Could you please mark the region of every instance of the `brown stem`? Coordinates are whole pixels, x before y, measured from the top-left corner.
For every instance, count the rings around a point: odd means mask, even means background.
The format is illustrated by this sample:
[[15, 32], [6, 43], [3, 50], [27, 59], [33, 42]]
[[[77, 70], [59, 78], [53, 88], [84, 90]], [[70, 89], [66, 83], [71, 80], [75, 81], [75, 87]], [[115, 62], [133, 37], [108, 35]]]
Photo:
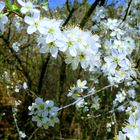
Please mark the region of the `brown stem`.
[[49, 54], [45, 62], [42, 66], [41, 72], [39, 80], [38, 89], [38, 93], [40, 94], [42, 89], [43, 83], [44, 78], [47, 67], [50, 59], [50, 55]]

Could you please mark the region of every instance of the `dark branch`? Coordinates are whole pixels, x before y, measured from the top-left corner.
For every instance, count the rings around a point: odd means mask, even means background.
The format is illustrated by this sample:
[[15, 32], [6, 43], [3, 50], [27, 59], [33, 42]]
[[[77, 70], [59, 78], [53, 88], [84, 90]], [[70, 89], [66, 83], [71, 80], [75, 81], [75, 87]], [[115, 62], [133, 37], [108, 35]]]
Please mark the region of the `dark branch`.
[[73, 14], [75, 10], [75, 8], [73, 7], [68, 16], [64, 23], [63, 23], [62, 27], [66, 26], [68, 23]]
[[41, 72], [39, 80], [38, 89], [38, 93], [40, 94], [42, 89], [44, 77], [48, 64], [48, 63], [50, 59], [50, 55], [49, 54], [45, 62], [42, 66]]
[[106, 0], [101, 0], [100, 4], [98, 5], [103, 6], [105, 4]]
[[72, 9], [71, 9], [67, 18], [63, 24], [62, 27], [66, 26], [73, 15], [73, 13], [79, 8], [77, 7], [78, 1], [76, 0], [74, 0], [74, 3]]
[[125, 15], [122, 21], [123, 23], [126, 19], [130, 8], [130, 6], [132, 2], [132, 0], [130, 0], [128, 4], [128, 7], [127, 7]]
[[69, 0], [66, 0], [66, 5], [67, 9], [69, 12], [70, 14], [70, 11]]
[[83, 28], [88, 21], [90, 17], [92, 14], [92, 13], [95, 9], [98, 4], [99, 4], [100, 0], [96, 0], [91, 6], [88, 11], [87, 11], [85, 15], [81, 21], [80, 26], [80, 28]]

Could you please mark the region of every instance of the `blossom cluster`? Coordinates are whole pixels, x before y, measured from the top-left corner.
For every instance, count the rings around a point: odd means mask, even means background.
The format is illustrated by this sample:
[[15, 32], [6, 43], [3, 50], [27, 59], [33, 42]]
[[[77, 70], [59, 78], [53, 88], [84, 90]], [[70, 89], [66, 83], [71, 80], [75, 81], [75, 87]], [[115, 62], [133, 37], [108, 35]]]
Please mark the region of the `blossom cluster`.
[[52, 57], [56, 58], [58, 54], [59, 51], [63, 53], [65, 57], [64, 56], [66, 64], [71, 64], [73, 69], [73, 70], [77, 69], [79, 63], [83, 69], [86, 70], [92, 71], [96, 68], [99, 68], [101, 64], [100, 59], [100, 55], [99, 48], [101, 47], [99, 43], [99, 37], [96, 35], [93, 36], [89, 31], [83, 31], [79, 28], [78, 27], [66, 29], [62, 31], [61, 30], [61, 26], [62, 22], [61, 20], [57, 20], [52, 19], [48, 20], [44, 20], [45, 24], [42, 24], [46, 26], [44, 30], [43, 30], [45, 33], [43, 35], [41, 34], [38, 39], [38, 44], [40, 47], [40, 51], [41, 53], [45, 53], [50, 52], [52, 56]]
[[15, 92], [17, 93], [22, 89], [26, 90], [28, 87], [27, 83], [25, 81], [22, 85], [20, 84], [15, 86]]
[[101, 20], [105, 18], [107, 13], [106, 9], [102, 6], [97, 6], [95, 11], [94, 16], [92, 19], [93, 22], [97, 22], [97, 23], [101, 22]]
[[93, 26], [91, 28], [92, 31], [95, 32], [99, 31], [100, 23], [104, 20], [106, 19], [107, 11], [103, 6], [97, 6], [95, 10], [94, 16], [92, 18]]
[[20, 49], [19, 50], [20, 44], [17, 42], [16, 42], [12, 44], [12, 47], [15, 52], [18, 52]]
[[70, 97], [75, 98], [73, 99], [77, 99], [80, 95], [80, 93], [82, 93], [85, 89], [89, 88], [86, 86], [87, 82], [86, 80], [82, 81], [79, 79], [78, 81], [77, 79], [77, 84], [70, 88], [69, 92], [67, 96]]
[[126, 86], [131, 81], [133, 81], [132, 77], [137, 77], [137, 75], [134, 68], [134, 65], [130, 58], [131, 54], [135, 48], [135, 44], [133, 39], [130, 37], [124, 36], [125, 34], [125, 32], [119, 28], [119, 24], [120, 22], [116, 19], [108, 19], [107, 26], [110, 31], [111, 31], [110, 36], [110, 41], [107, 40], [105, 44], [106, 53], [104, 58], [104, 62], [105, 62], [102, 67], [103, 72], [106, 76], [107, 74], [108, 79], [111, 84], [116, 84], [116, 85], [123, 82], [126, 82]]
[[84, 97], [89, 94], [91, 93], [95, 93], [95, 88], [93, 88], [89, 90], [89, 88], [87, 86], [87, 82], [86, 80], [80, 81], [82, 80], [78, 79], [76, 85], [74, 85], [74, 86], [70, 88], [69, 93], [66, 95], [69, 97], [71, 97], [76, 100], [76, 105], [77, 109], [80, 109], [84, 111], [82, 112], [87, 112], [91, 109], [89, 108], [93, 109], [93, 107], [96, 111], [97, 110], [100, 108], [100, 100], [99, 96], [97, 96], [93, 97], [91, 102], [90, 104], [85, 101]]
[[27, 108], [30, 110], [29, 116], [30, 115], [32, 115], [32, 121], [33, 121], [37, 122], [37, 126], [39, 127], [43, 127], [44, 129], [48, 129], [48, 127], [52, 126], [52, 127], [56, 124], [54, 123], [58, 123], [59, 121], [58, 117], [57, 117], [59, 109], [58, 107], [54, 106], [54, 102], [50, 100], [48, 100], [44, 102], [43, 99], [38, 97], [39, 98], [36, 98], [34, 103], [32, 103], [32, 105]]
[[84, 99], [82, 99], [83, 93], [88, 87], [86, 86], [87, 82], [86, 80], [82, 81], [79, 79], [78, 81], [77, 79], [77, 84], [70, 88], [69, 93], [66, 95], [69, 97], [71, 97], [79, 102], [76, 103], [76, 107], [80, 108], [78, 107], [84, 107], [84, 106], [86, 103]]
[[[132, 21], [133, 20], [128, 20], [130, 24], [124, 23], [119, 19], [114, 19], [108, 18], [107, 10], [103, 7], [97, 7], [95, 11], [95, 14], [93, 18], [92, 17], [93, 25], [91, 28], [93, 32], [101, 31], [103, 33], [100, 35], [102, 42], [101, 43], [104, 48], [102, 48], [104, 53], [102, 53], [103, 57], [103, 64], [101, 69], [104, 74], [108, 79], [111, 84], [117, 85], [124, 82], [127, 86], [133, 85], [136, 86], [136, 81], [132, 80], [137, 77], [137, 75], [135, 71], [133, 60], [132, 61], [131, 56], [132, 52], [136, 49], [136, 44], [133, 38], [135, 37], [133, 36], [136, 32], [136, 37], [139, 31], [137, 26], [136, 28], [137, 28], [134, 32], [134, 28], [131, 27]], [[136, 6], [136, 3], [139, 3], [134, 1], [132, 5]], [[127, 6], [124, 8], [126, 11]], [[137, 11], [135, 14], [140, 12]], [[126, 12], [122, 12], [122, 14], [124, 13]], [[133, 10], [132, 13], [134, 12]], [[125, 16], [120, 16], [123, 17]], [[133, 16], [136, 17], [138, 16]], [[129, 28], [130, 30], [127, 29]]]
[[56, 58], [60, 52], [61, 53], [62, 53], [64, 57], [66, 64], [71, 64], [73, 69], [74, 70], [78, 68], [79, 63], [84, 70], [95, 71], [95, 69], [98, 69], [101, 65], [100, 57], [101, 55], [99, 48], [101, 47], [99, 37], [98, 35], [94, 35], [89, 31], [84, 31], [77, 27], [72, 28], [64, 29], [62, 27], [63, 20], [58, 20], [46, 18], [42, 18], [39, 10], [34, 8], [36, 7], [33, 4], [29, 6], [30, 5], [27, 4], [31, 2], [25, 2], [25, 3], [20, 0], [18, 0], [18, 1], [22, 7], [21, 11], [24, 15], [26, 10], [26, 13], [30, 13], [31, 14], [26, 15], [24, 19], [25, 23], [26, 23], [30, 26], [27, 27], [27, 33], [30, 34], [36, 33], [37, 35], [37, 41], [40, 51], [40, 53], [50, 53], [52, 57]]
[[120, 131], [118, 136], [118, 140], [126, 140], [128, 138], [131, 140], [139, 140], [140, 138], [140, 134], [139, 136], [140, 132], [140, 105], [139, 103], [135, 103], [135, 110], [131, 112], [131, 113], [129, 117], [125, 126], [125, 127], [122, 128], [122, 131]]
[[113, 102], [113, 106], [116, 108], [117, 106], [117, 110], [120, 112], [122, 112], [122, 111], [127, 113], [131, 111], [132, 109], [133, 111], [133, 107], [135, 103], [134, 101], [136, 98], [136, 93], [135, 89], [129, 88], [131, 89], [127, 90], [122, 89], [119, 91], [118, 92], [116, 95], [116, 97]]
[[108, 132], [111, 132], [111, 129], [114, 124], [114, 122], [111, 122], [106, 124], [106, 128]]

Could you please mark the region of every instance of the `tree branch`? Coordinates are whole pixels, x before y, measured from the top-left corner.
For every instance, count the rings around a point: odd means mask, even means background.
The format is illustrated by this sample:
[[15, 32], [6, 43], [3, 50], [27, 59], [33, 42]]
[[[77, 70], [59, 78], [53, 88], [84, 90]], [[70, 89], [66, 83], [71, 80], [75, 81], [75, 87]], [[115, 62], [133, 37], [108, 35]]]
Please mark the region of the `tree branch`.
[[70, 14], [70, 11], [69, 0], [66, 0], [66, 5], [67, 9], [69, 12]]
[[98, 4], [99, 4], [100, 0], [96, 0], [91, 6], [88, 11], [87, 11], [85, 15], [81, 21], [80, 24], [80, 28], [83, 28], [88, 21], [89, 19], [92, 14], [92, 13], [95, 9]]
[[[73, 14], [78, 8], [76, 6], [78, 2], [76, 1], [78, 0], [74, 0], [74, 2], [73, 6], [71, 10], [69, 9], [70, 10], [69, 13], [68, 17], [67, 18], [63, 24], [62, 27], [66, 26], [71, 18]], [[67, 0], [66, 5], [68, 1], [69, 0]], [[69, 7], [68, 5], [67, 9]]]
[[98, 5], [103, 6], [105, 4], [106, 0], [101, 0], [101, 3]]
[[73, 14], [75, 10], [75, 8], [73, 7], [68, 16], [64, 23], [63, 23], [62, 27], [66, 26], [68, 23]]
[[130, 0], [128, 4], [128, 7], [127, 7], [125, 15], [122, 21], [123, 23], [126, 19], [128, 14], [132, 1], [133, 0]]
[[87, 98], [97, 93], [101, 92], [101, 91], [113, 86], [114, 85], [109, 85], [102, 88], [103, 89], [98, 90], [95, 92], [93, 92], [82, 97], [73, 102], [72, 103], [62, 107], [58, 110], [61, 110], [67, 108], [74, 105], [79, 102], [86, 98]]
[[42, 89], [44, 77], [48, 64], [48, 63], [50, 59], [50, 55], [49, 54], [45, 62], [42, 66], [41, 72], [39, 80], [38, 89], [38, 93], [40, 94]]

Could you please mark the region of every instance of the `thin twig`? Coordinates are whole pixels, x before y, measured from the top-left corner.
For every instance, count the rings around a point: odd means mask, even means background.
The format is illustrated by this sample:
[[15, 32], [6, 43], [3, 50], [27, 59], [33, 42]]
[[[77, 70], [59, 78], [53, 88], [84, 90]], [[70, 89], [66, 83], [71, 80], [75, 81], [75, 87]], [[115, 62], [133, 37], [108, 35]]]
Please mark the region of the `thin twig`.
[[129, 103], [127, 102], [124, 103], [118, 106], [107, 112], [99, 114], [94, 116], [89, 116], [91, 117], [86, 118], [86, 121], [88, 119], [101, 117], [115, 112], [115, 110], [116, 112], [118, 108], [123, 105], [127, 105]]
[[20, 140], [22, 140], [20, 134], [20, 130], [17, 123], [16, 115], [14, 111], [14, 108], [12, 108], [12, 112], [15, 124], [19, 137]]
[[125, 15], [122, 21], [123, 23], [125, 21], [129, 11], [131, 3], [132, 3], [132, 0], [130, 0], [128, 4], [128, 7], [127, 7]]
[[95, 92], [93, 92], [80, 98], [81, 99], [78, 99], [70, 104], [67, 105], [60, 108], [59, 110], [61, 110], [69, 107], [72, 106], [86, 98], [87, 98], [97, 93], [101, 92], [101, 91], [113, 86], [114, 85], [109, 85], [102, 88], [103, 89], [98, 90]]
[[29, 138], [28, 140], [32, 140], [31, 139], [35, 133], [40, 129], [38, 128], [36, 128]]
[[33, 96], [38, 97], [35, 93], [36, 92], [34, 92], [29, 89], [25, 89], [29, 92], [26, 93], [31, 93], [32, 95], [31, 94], [31, 98], [32, 96], [33, 94]]
[[13, 11], [9, 10], [6, 10], [10, 13], [7, 14], [11, 14], [12, 13], [22, 18], [24, 18], [24, 16], [17, 12], [12, 10]]

